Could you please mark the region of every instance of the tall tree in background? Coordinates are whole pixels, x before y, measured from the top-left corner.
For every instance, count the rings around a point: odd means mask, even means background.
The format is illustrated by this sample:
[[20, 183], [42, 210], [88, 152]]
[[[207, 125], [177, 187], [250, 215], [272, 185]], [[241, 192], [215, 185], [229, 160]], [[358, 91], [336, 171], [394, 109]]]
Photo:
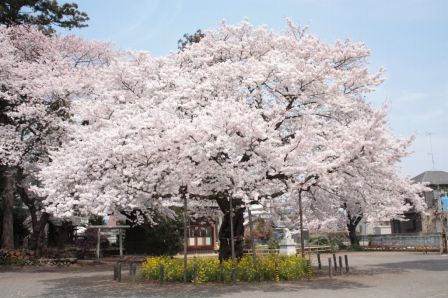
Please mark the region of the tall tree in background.
[[[43, 229], [50, 215], [41, 211], [41, 198], [29, 193], [29, 186], [40, 183], [36, 177], [39, 164], [48, 162], [48, 152], [62, 143], [65, 134], [64, 121], [70, 118], [71, 101], [81, 97], [90, 90], [89, 84], [94, 81], [91, 76], [98, 66], [107, 64], [109, 49], [107, 44], [88, 42], [76, 37], [68, 37], [46, 36], [42, 32], [26, 26], [15, 26], [10, 28], [0, 27], [0, 57], [2, 84], [0, 92], [0, 100], [6, 108], [1, 112], [6, 123], [0, 123], [0, 166], [14, 171], [14, 179], [5, 180], [5, 184], [3, 198], [4, 202], [18, 194], [29, 210], [31, 218], [32, 230], [30, 241], [31, 248], [36, 249], [40, 247]], [[3, 239], [3, 247], [11, 247]], [[4, 229], [8, 228], [8, 223], [4, 222]], [[4, 210], [4, 214], [10, 211]]]
[[188, 46], [194, 44], [194, 43], [198, 43], [201, 39], [205, 37], [205, 34], [200, 30], [202, 29], [198, 29], [194, 34], [187, 34], [189, 33], [184, 34], [182, 38], [178, 40], [178, 49], [181, 50], [182, 50]]
[[47, 34], [55, 33], [54, 26], [68, 29], [86, 27], [86, 23], [89, 19], [88, 15], [84, 12], [79, 11], [77, 3], [68, 3], [60, 4], [55, 0], [0, 0], [0, 23], [9, 26], [24, 24], [36, 25], [41, 30]]
[[[54, 0], [0, 0], [0, 25], [4, 25], [8, 27], [25, 24], [35, 26], [47, 35], [54, 33], [54, 27], [69, 28], [67, 29], [86, 27], [88, 18], [87, 14], [78, 10], [78, 5], [74, 3], [67, 3], [60, 5]], [[23, 181], [17, 181], [18, 173], [17, 165], [7, 159], [0, 160], [0, 178], [4, 185], [0, 191], [0, 197], [3, 201], [3, 219], [1, 243], [1, 247], [8, 248], [14, 248], [13, 213], [13, 205], [14, 197], [17, 187], [24, 185]], [[11, 74], [4, 75], [2, 71], [2, 78], [0, 98], [0, 126], [4, 127], [14, 127], [14, 122], [8, 113], [16, 108], [16, 104], [7, 99], [4, 94], [8, 93], [8, 84], [5, 83]], [[21, 143], [18, 139], [17, 142], [8, 144], [13, 147], [5, 148], [5, 151], [16, 152], [22, 152]], [[19, 193], [27, 207], [34, 206], [34, 203], [28, 204], [28, 199], [21, 196], [27, 193], [19, 189]], [[10, 52], [4, 52], [0, 55], [0, 59], [12, 58], [13, 53], [12, 49]], [[25, 101], [29, 98], [34, 96], [31, 94], [25, 95], [21, 94], [21, 99]], [[16, 134], [9, 130], [3, 130], [3, 134], [9, 134], [8, 138]], [[19, 63], [17, 68], [26, 67], [24, 64]], [[14, 37], [20, 40], [23, 37], [18, 34]], [[11, 158], [16, 160], [17, 156]], [[21, 178], [25, 175], [19, 175]], [[29, 49], [33, 48], [32, 44]]]

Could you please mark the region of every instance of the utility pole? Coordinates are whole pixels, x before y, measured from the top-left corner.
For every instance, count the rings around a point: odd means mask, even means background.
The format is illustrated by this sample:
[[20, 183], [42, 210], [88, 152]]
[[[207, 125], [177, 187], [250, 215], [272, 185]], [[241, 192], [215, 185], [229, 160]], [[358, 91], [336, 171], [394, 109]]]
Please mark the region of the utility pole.
[[230, 224], [230, 228], [231, 246], [232, 264], [234, 267], [236, 263], [235, 249], [234, 240], [234, 234], [233, 215], [233, 194], [232, 194], [229, 199], [229, 203], [230, 211], [229, 209]]
[[184, 242], [184, 273], [183, 271], [184, 277], [184, 283], [188, 282], [187, 281], [187, 256], [188, 236], [188, 220], [187, 203], [186, 188], [182, 187], [181, 189], [184, 202], [184, 215]]
[[435, 165], [433, 149], [432, 140], [432, 134], [434, 133], [430, 132], [426, 132], [425, 134], [429, 137], [430, 151], [429, 155], [431, 156], [432, 166], [432, 170], [435, 170]]
[[251, 246], [253, 258], [253, 262], [255, 270], [257, 270], [257, 264], [255, 246], [254, 242], [253, 229], [253, 223], [252, 216], [250, 208], [250, 204], [247, 208], [248, 211], [249, 223], [250, 230]]
[[304, 232], [303, 225], [303, 219], [302, 200], [302, 189], [300, 189], [299, 192], [299, 213], [300, 227], [300, 231], [301, 249], [301, 254], [303, 258], [305, 254], [304, 247], [304, 235], [303, 230]]

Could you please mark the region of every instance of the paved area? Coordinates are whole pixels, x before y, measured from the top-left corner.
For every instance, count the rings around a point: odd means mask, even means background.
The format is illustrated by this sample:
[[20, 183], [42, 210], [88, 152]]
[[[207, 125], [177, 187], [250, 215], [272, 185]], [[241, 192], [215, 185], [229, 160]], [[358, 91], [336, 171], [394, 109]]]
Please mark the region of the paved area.
[[[448, 297], [448, 256], [444, 255], [406, 252], [362, 252], [348, 254], [352, 268], [351, 273], [346, 275], [336, 276], [331, 280], [322, 272], [326, 272], [325, 267], [320, 275], [311, 281], [276, 283], [239, 283], [235, 285], [221, 284], [210, 284], [196, 286], [170, 283], [164, 286], [147, 282], [133, 282], [125, 278], [122, 283], [112, 282], [112, 271], [99, 271], [90, 269], [87, 273], [79, 269], [74, 272], [59, 271], [51, 272], [43, 270], [36, 272], [0, 272], [0, 297], [242, 297], [246, 298], [255, 297], [311, 297], [315, 298], [326, 297], [336, 298], [343, 297], [359, 297], [363, 298], [378, 297], [424, 297], [429, 298]], [[326, 260], [330, 255], [324, 255], [322, 260]]]

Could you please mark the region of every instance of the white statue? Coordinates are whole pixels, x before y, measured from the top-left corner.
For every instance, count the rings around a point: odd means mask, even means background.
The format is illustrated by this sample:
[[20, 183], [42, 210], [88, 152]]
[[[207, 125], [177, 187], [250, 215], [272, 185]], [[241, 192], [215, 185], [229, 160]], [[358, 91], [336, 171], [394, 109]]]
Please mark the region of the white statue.
[[282, 229], [284, 230], [284, 239], [288, 240], [292, 240], [292, 235], [291, 231], [287, 228]]
[[282, 240], [280, 242], [280, 247], [279, 254], [282, 255], [296, 255], [297, 252], [296, 245], [295, 241], [293, 240], [291, 231], [287, 228], [283, 228], [283, 232], [284, 236]]

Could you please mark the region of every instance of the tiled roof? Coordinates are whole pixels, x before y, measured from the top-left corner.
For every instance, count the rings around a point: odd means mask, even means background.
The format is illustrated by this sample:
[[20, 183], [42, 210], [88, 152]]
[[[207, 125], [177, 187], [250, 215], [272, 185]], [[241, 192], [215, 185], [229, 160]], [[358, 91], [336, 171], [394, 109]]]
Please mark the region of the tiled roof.
[[411, 179], [415, 182], [428, 183], [431, 185], [448, 185], [448, 172], [442, 171], [426, 171]]

